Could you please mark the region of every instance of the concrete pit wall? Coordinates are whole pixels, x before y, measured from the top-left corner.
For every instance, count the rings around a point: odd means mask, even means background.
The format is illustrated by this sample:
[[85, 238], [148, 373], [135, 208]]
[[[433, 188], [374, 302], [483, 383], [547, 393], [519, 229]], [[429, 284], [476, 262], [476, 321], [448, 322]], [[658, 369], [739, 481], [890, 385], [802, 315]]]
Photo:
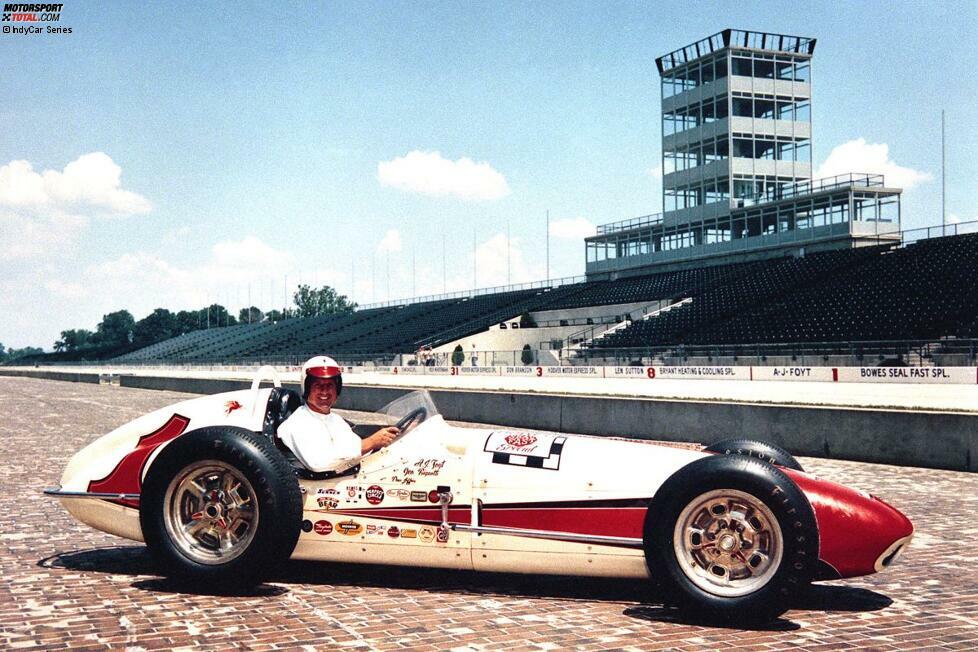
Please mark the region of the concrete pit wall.
[[[529, 394], [486, 391], [430, 390], [436, 404], [446, 419], [452, 420], [574, 433], [672, 441], [707, 443], [730, 437], [744, 437], [777, 443], [797, 455], [978, 472], [978, 415], [957, 413], [762, 405], [744, 403], [598, 397], [581, 395]], [[168, 377], [120, 375], [119, 380], [124, 387], [206, 394], [249, 388], [249, 381]], [[337, 406], [344, 410], [373, 411], [412, 390], [398, 387], [357, 386], [348, 382]], [[0, 370], [0, 374], [82, 382], [99, 382], [99, 374]], [[297, 389], [297, 384], [284, 383], [286, 387]]]

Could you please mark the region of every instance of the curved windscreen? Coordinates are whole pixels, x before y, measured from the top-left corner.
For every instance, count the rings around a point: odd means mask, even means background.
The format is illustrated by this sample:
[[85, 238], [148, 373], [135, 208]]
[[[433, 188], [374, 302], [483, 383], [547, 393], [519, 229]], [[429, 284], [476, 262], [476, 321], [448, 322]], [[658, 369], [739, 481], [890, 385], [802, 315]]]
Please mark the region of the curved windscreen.
[[439, 413], [428, 391], [423, 390], [409, 393], [395, 400], [381, 408], [377, 413], [384, 416], [386, 425], [393, 425], [411, 414], [415, 416], [411, 419], [412, 425], [417, 425], [438, 415]]

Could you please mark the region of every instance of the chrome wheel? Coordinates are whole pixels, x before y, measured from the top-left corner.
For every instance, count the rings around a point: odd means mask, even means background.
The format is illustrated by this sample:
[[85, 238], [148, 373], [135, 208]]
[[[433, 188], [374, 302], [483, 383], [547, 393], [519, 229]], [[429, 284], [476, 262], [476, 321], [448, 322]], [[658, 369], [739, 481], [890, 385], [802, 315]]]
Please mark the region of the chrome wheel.
[[778, 571], [783, 555], [783, 541], [780, 527], [773, 513], [759, 498], [741, 491], [730, 489], [720, 489], [707, 492], [693, 499], [679, 515], [674, 529], [673, 546], [680, 569], [698, 588], [720, 597], [738, 597], [757, 591], [768, 583]]
[[254, 538], [258, 524], [259, 510], [253, 487], [238, 469], [222, 461], [206, 460], [191, 464], [180, 471], [167, 486], [164, 499], [164, 524], [169, 537], [180, 552], [193, 561], [209, 565], [225, 564], [243, 553]]

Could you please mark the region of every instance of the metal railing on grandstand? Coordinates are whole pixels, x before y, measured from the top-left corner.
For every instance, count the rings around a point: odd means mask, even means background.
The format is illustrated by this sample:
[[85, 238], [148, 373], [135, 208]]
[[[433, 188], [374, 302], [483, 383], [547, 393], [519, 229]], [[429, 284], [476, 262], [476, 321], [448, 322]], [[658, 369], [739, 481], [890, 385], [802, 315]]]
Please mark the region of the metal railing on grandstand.
[[970, 221], [966, 222], [953, 222], [944, 224], [939, 226], [925, 227], [904, 230], [900, 232], [901, 240], [904, 246], [928, 239], [940, 237], [961, 235], [978, 233], [978, 221]]
[[677, 345], [657, 347], [622, 348], [585, 348], [569, 353], [565, 362], [578, 365], [646, 366], [655, 365], [682, 366], [867, 366], [974, 366], [978, 360], [978, 339], [960, 338], [949, 338], [940, 340], [909, 340], [754, 344], [736, 345]]
[[661, 213], [657, 213], [628, 219], [611, 223], [596, 226], [596, 235], [602, 235], [647, 226], [658, 224], [662, 222], [663, 216]]
[[500, 293], [542, 288], [553, 288], [564, 285], [586, 282], [586, 276], [565, 277], [500, 286], [473, 289], [454, 292], [405, 298], [367, 304], [358, 306], [359, 310], [397, 306], [410, 304], [431, 302], [451, 299], [472, 297]]
[[766, 202], [787, 199], [800, 195], [807, 195], [828, 190], [852, 186], [863, 187], [884, 187], [884, 175], [864, 173], [849, 173], [834, 176], [801, 181], [773, 187], [766, 191], [755, 195], [745, 200], [744, 205], [753, 205]]

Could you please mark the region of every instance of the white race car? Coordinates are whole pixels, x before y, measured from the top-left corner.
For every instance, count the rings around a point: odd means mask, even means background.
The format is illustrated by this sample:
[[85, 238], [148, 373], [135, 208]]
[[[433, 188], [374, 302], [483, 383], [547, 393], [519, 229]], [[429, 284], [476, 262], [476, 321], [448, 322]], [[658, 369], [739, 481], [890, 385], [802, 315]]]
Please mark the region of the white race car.
[[263, 581], [278, 563], [288, 558], [530, 573], [636, 578], [661, 583], [663, 597], [708, 618], [768, 619], [785, 612], [795, 594], [813, 580], [860, 576], [883, 570], [911, 540], [914, 527], [905, 515], [875, 497], [808, 475], [787, 452], [765, 443], [731, 439], [700, 452], [632, 440], [453, 427], [442, 420], [426, 391], [407, 394], [382, 410], [403, 432], [390, 446], [363, 458], [359, 465], [340, 475], [309, 473], [276, 438], [276, 428], [299, 404], [298, 394], [279, 386], [261, 389], [259, 376], [250, 389], [187, 400], [140, 417], [93, 442], [70, 459], [59, 487], [44, 492], [58, 497], [73, 516], [97, 529], [146, 544], [168, 573], [184, 581], [238, 585]]

